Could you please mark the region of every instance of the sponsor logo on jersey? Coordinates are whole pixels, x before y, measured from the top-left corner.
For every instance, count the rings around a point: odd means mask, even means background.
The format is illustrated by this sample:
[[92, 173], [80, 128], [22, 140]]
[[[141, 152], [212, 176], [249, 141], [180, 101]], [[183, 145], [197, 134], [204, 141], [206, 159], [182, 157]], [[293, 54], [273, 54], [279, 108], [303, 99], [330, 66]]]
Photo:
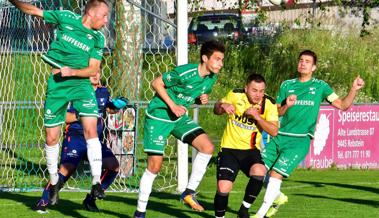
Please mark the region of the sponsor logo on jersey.
[[286, 158], [283, 157], [278, 160], [278, 161], [281, 166], [287, 166], [289, 162], [290, 161]]
[[295, 105], [306, 106], [314, 106], [315, 104], [316, 103], [312, 100], [296, 100]]
[[[84, 107], [88, 107], [87, 108], [93, 107], [97, 105], [97, 103], [95, 103], [91, 100], [86, 100], [82, 102], [85, 102], [81, 105]], [[97, 111], [93, 111], [96, 113], [97, 113]]]
[[177, 95], [178, 98], [183, 100], [187, 102], [191, 102], [195, 99], [193, 97], [189, 96], [185, 96], [181, 93]]
[[84, 51], [87, 52], [89, 52], [90, 48], [89, 46], [69, 36], [65, 34], [62, 35], [62, 40], [63, 40], [78, 48], [79, 48]]
[[252, 125], [255, 124], [256, 120], [255, 122], [255, 119], [252, 118], [247, 116], [247, 115], [244, 114], [240, 116], [240, 115], [235, 114], [235, 120], [239, 121], [240, 122], [248, 125]]
[[94, 39], [92, 38], [94, 37], [90, 34], [87, 34], [87, 38], [90, 40]]
[[233, 125], [237, 126], [244, 129], [255, 131], [257, 130], [257, 127], [254, 125], [256, 121], [252, 118], [248, 117], [245, 115], [240, 115], [242, 116], [236, 115], [232, 121]]

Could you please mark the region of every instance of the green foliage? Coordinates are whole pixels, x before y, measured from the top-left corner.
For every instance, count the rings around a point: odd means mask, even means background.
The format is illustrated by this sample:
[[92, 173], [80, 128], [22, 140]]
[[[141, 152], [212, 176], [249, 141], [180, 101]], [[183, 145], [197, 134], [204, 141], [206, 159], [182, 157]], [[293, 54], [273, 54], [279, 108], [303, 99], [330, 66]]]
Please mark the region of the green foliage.
[[[270, 44], [255, 43], [247, 45], [226, 44], [227, 50], [224, 61], [224, 66], [220, 74], [218, 82], [211, 95], [211, 100], [216, 100], [222, 97], [231, 89], [243, 87], [244, 82], [248, 73], [253, 72], [257, 72], [265, 76], [268, 84], [266, 92], [275, 97], [281, 83], [285, 80], [297, 77], [297, 61], [298, 55], [302, 50], [309, 49], [315, 51], [318, 56], [317, 70], [314, 74], [314, 77], [327, 81], [335, 90], [339, 95], [344, 96], [349, 89], [354, 78], [359, 74], [366, 82], [366, 86], [359, 95], [357, 101], [368, 103], [378, 102], [379, 98], [378, 79], [376, 73], [379, 67], [379, 46], [376, 42], [375, 38], [379, 35], [378, 31], [362, 39], [358, 36], [351, 34], [339, 34], [332, 31], [314, 30], [286, 30]], [[192, 47], [190, 55], [190, 59], [196, 61], [198, 57], [198, 50]]]

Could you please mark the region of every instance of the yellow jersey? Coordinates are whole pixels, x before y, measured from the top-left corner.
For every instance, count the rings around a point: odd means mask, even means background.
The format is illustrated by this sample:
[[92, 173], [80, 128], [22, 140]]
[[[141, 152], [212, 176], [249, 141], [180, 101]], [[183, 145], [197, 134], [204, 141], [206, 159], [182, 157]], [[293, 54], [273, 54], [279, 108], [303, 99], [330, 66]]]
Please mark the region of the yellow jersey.
[[277, 107], [274, 100], [270, 96], [265, 95], [260, 103], [253, 105], [249, 102], [247, 97], [243, 89], [237, 89], [229, 92], [226, 97], [222, 98], [221, 101], [223, 103], [228, 103], [233, 105], [235, 109], [235, 114], [228, 115], [227, 125], [224, 131], [223, 136], [221, 142], [221, 148], [229, 148], [234, 149], [245, 150], [257, 148], [257, 149], [261, 150], [261, 144], [262, 136], [261, 132], [256, 125], [256, 121], [253, 117], [245, 115], [245, 112], [248, 108], [253, 107], [258, 108], [261, 114], [262, 118], [268, 121], [278, 121], [278, 112]]

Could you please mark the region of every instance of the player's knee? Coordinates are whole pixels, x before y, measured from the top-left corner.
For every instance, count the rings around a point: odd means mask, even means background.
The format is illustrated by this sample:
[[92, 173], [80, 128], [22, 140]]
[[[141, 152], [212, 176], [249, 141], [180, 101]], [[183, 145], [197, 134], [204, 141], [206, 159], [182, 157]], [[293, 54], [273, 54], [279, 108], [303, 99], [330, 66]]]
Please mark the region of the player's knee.
[[194, 147], [200, 152], [207, 154], [213, 154], [214, 150], [214, 146], [208, 136], [203, 129], [198, 129], [188, 134], [183, 138], [183, 142], [190, 144]]
[[158, 174], [160, 172], [161, 166], [157, 165], [151, 165], [147, 167], [148, 171], [149, 171], [154, 174]]
[[97, 133], [97, 129], [95, 129], [89, 128], [91, 129], [87, 129], [83, 131], [85, 138], [88, 139], [96, 138], [98, 137]]
[[219, 182], [218, 184], [217, 191], [220, 193], [230, 194], [228, 193], [231, 192], [233, 185], [233, 183], [229, 181], [227, 182], [221, 182], [221, 183]]
[[199, 153], [200, 152], [207, 154], [213, 154], [214, 150], [214, 145], [211, 143], [207, 144], [205, 144], [205, 145], [200, 148], [202, 149], [199, 149]]
[[114, 171], [118, 171], [119, 169], [119, 163], [115, 157], [107, 157], [102, 159], [103, 163], [102, 162], [103, 169], [106, 169]]
[[51, 135], [47, 135], [46, 138], [46, 144], [49, 145], [54, 145], [58, 144], [59, 140], [59, 136], [54, 135], [50, 134]]
[[214, 150], [214, 146], [213, 144], [208, 137], [208, 135], [200, 140], [196, 141], [193, 145], [199, 152], [207, 154], [213, 154]]
[[160, 171], [161, 167], [163, 163], [163, 154], [149, 153], [147, 153], [148, 155], [147, 167], [148, 171], [149, 171], [154, 174], [158, 174]]
[[254, 175], [257, 176], [262, 176], [263, 178], [267, 172], [266, 167], [262, 164], [253, 164], [255, 165], [251, 166], [250, 171], [250, 176]]

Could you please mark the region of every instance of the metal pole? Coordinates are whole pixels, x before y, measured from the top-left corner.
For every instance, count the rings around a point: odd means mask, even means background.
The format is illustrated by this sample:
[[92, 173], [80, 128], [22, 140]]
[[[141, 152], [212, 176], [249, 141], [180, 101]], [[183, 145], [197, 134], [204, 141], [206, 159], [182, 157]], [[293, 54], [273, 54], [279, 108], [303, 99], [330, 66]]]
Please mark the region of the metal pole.
[[[177, 11], [176, 15], [177, 21], [177, 65], [182, 65], [188, 63], [188, 29], [187, 31], [188, 23], [188, 4], [186, 0], [177, 0]], [[188, 145], [179, 140], [177, 141], [178, 151], [178, 183], [177, 192], [183, 192], [187, 186], [188, 180]]]

